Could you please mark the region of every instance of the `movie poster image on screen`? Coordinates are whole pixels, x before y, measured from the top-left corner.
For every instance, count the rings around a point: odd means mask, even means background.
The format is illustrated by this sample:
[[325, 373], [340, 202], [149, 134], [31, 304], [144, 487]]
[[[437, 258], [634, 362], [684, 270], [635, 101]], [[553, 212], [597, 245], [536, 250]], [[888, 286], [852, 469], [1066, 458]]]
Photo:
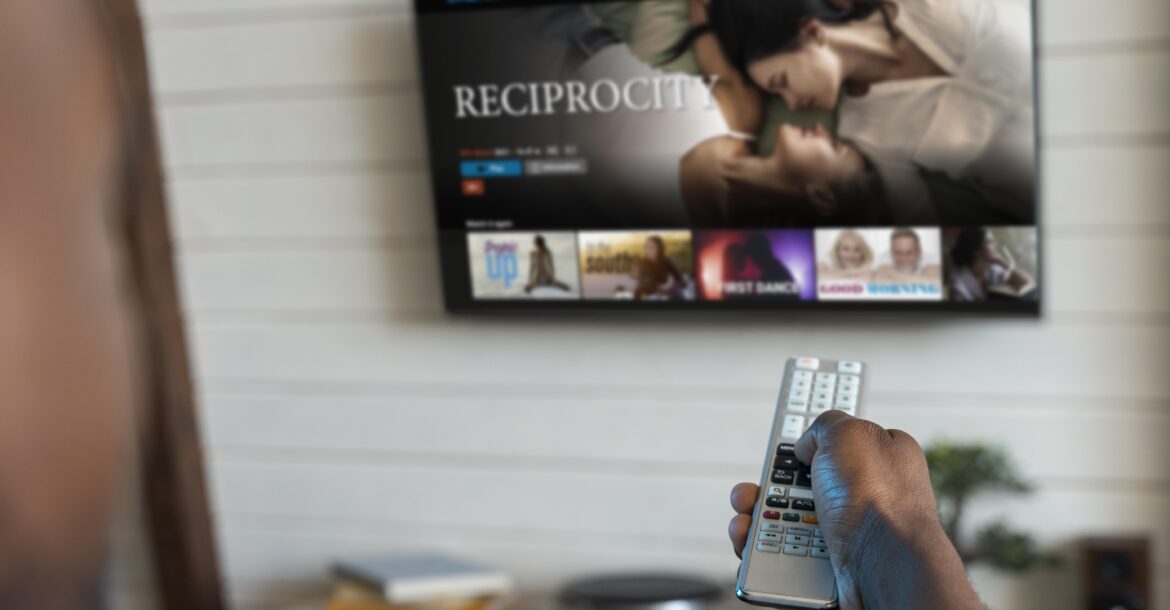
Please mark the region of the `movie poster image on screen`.
[[[974, 224], [1033, 224], [1036, 217], [1033, 3], [1016, 0], [918, 0], [894, 10], [895, 3], [824, 0], [793, 2], [794, 11], [768, 11], [777, 2], [729, 0], [739, 18], [698, 41], [712, 44], [680, 44], [692, 22], [684, 1], [570, 2], [417, 0], [423, 92], [440, 218], [445, 229], [464, 228], [490, 205], [493, 212], [522, 226], [617, 230], [641, 227], [750, 228], [774, 226], [888, 226]], [[766, 79], [782, 80], [782, 73], [752, 74], [751, 92], [715, 97], [717, 79], [750, 71], [747, 56], [727, 57], [723, 51], [762, 31], [774, 33], [764, 43], [780, 50], [795, 44], [815, 7], [844, 4], [868, 7], [836, 15], [832, 31], [854, 36], [875, 26], [907, 46], [924, 50], [934, 74], [879, 76], [867, 95], [849, 95], [851, 79], [840, 70], [815, 71], [780, 91]], [[829, 44], [816, 56], [831, 64], [848, 63], [848, 52]], [[726, 168], [733, 168], [737, 191], [731, 198], [721, 186]]]
[[817, 295], [819, 300], [880, 301], [940, 301], [943, 297], [942, 282], [943, 278], [939, 229], [928, 227], [908, 228], [856, 229], [821, 229], [816, 231]]
[[585, 299], [599, 300], [674, 301], [690, 301], [695, 299], [695, 284], [693, 274], [693, 246], [690, 231], [667, 230], [662, 231], [581, 232], [578, 247], [582, 278], [582, 290]]
[[481, 299], [580, 299], [580, 293], [574, 233], [560, 232], [537, 233], [533, 232], [491, 232], [487, 233], [469, 233], [468, 238], [469, 257], [473, 298]]
[[1032, 227], [964, 227], [944, 229], [944, 251], [947, 257], [947, 292], [949, 300], [960, 302], [1007, 301], [1026, 302], [1037, 301], [1039, 292], [1037, 279], [1039, 267], [1037, 231]]
[[810, 230], [792, 229], [751, 231], [743, 230], [701, 231], [696, 234], [696, 248], [697, 274], [700, 298], [710, 301], [750, 300], [810, 301], [816, 298], [813, 235]]

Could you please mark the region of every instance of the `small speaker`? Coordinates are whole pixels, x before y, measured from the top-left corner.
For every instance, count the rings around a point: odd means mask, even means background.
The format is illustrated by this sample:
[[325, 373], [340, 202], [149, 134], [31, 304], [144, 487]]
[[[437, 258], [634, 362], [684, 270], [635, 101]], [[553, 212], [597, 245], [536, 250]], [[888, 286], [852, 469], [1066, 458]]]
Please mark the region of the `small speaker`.
[[1082, 541], [1081, 552], [1084, 610], [1152, 610], [1150, 571], [1150, 541], [1146, 538], [1120, 538], [1089, 538]]

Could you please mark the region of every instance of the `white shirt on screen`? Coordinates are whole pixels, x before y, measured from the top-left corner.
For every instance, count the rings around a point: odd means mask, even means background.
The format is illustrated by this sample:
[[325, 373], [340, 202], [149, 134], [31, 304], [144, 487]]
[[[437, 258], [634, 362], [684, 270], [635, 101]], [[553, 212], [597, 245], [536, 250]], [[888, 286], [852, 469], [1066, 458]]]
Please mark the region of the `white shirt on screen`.
[[[951, 280], [952, 299], [958, 301], [983, 301], [988, 299], [988, 293], [981, 281], [969, 267], [963, 267], [955, 270], [952, 275]], [[985, 278], [987, 286], [992, 287], [1003, 285], [1009, 280], [1011, 273], [1008, 268], [997, 264], [990, 264], [987, 269]]]
[[917, 174], [917, 167], [940, 171], [956, 179], [970, 178], [994, 192], [989, 203], [1026, 216], [1033, 207], [1034, 125], [1030, 18], [1026, 9], [1016, 4], [986, 0], [896, 0], [899, 11], [895, 26], [950, 76], [909, 79], [876, 83], [865, 96], [841, 98], [838, 134], [853, 141], [872, 157], [890, 190], [891, 204], [899, 222], [934, 221], [927, 188]]

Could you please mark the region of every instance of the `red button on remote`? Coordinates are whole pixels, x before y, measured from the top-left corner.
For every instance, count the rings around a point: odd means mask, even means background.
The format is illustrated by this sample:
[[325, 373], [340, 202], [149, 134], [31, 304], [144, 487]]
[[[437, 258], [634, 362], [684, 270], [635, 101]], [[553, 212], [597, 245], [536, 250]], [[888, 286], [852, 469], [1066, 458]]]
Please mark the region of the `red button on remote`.
[[780, 513], [777, 511], [764, 511], [762, 515], [764, 519], [776, 520], [780, 519]]

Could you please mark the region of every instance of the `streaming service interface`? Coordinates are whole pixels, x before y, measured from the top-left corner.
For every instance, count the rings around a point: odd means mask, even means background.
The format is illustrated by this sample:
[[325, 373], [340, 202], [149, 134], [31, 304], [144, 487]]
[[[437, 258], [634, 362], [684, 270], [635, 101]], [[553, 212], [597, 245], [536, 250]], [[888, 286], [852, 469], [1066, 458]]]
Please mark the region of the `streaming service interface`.
[[[1032, 14], [1027, 4], [1012, 0], [897, 0], [881, 3], [812, 0], [785, 16], [748, 0], [630, 0], [559, 2], [528, 0], [415, 0], [427, 141], [447, 306], [456, 311], [505, 307], [827, 309], [992, 309], [1038, 313], [1040, 265], [1036, 221]], [[842, 30], [888, 24], [892, 40], [907, 38], [926, 53], [923, 76], [861, 84], [828, 70], [794, 80], [782, 68], [795, 60], [799, 41], [785, 41], [820, 3], [832, 8]], [[763, 23], [777, 40], [757, 40], [735, 29]], [[738, 65], [742, 57], [766, 57], [769, 61]]]

